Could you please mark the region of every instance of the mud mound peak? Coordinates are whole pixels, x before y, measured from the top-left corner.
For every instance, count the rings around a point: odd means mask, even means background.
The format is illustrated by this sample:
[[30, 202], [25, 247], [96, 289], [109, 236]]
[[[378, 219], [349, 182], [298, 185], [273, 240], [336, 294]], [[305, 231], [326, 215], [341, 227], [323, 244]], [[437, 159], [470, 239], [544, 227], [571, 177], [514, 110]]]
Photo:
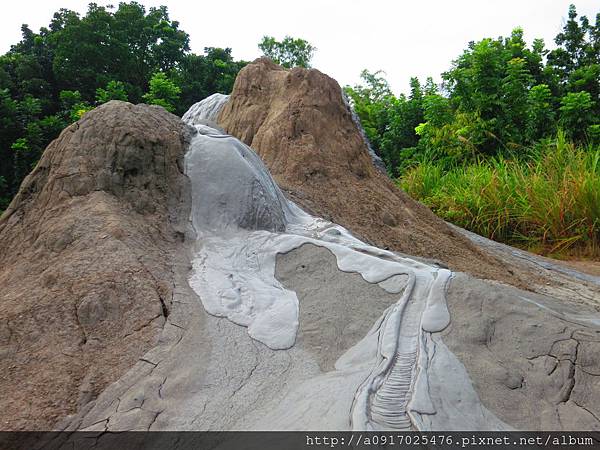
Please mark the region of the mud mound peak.
[[228, 132], [234, 135], [257, 151], [280, 183], [283, 179], [288, 183], [312, 183], [320, 179], [372, 178], [375, 170], [364, 143], [353, 122], [351, 114], [343, 99], [341, 89], [335, 80], [317, 70], [297, 68], [290, 70], [283, 69], [266, 58], [260, 58], [242, 70], [237, 78], [232, 95], [220, 114], [220, 123], [226, 127]]
[[23, 183], [18, 194], [0, 220], [0, 333], [0, 407], [5, 413], [3, 429], [47, 429], [57, 419], [86, 404], [134, 363], [155, 342], [168, 314], [172, 288], [170, 254], [183, 236], [188, 216], [186, 200], [189, 196], [182, 164], [187, 135], [180, 120], [162, 108], [112, 101], [89, 112], [81, 120], [65, 129], [48, 147], [36, 167]]
[[468, 272], [484, 278], [490, 278], [521, 284], [499, 261], [478, 249], [465, 238], [452, 230], [426, 207], [410, 198], [374, 167], [365, 142], [342, 95], [342, 90], [336, 81], [315, 69], [295, 68], [287, 71], [266, 58], [260, 58], [244, 68], [237, 77], [232, 94], [219, 115], [218, 122], [229, 133], [237, 137], [257, 151], [278, 183], [292, 199], [313, 213], [340, 224], [375, 245], [412, 255], [439, 260], [456, 270]]

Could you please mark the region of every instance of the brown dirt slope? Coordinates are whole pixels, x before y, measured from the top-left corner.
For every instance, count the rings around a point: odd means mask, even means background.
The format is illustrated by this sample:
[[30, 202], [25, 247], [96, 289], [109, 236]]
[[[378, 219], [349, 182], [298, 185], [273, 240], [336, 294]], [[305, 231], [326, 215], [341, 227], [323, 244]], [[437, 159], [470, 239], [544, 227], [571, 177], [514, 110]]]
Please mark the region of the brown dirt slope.
[[84, 115], [80, 121], [67, 128], [49, 146], [35, 169], [24, 181], [18, 194], [0, 219], [0, 389], [1, 430], [48, 429], [58, 419], [77, 410], [123, 374], [147, 350], [155, 344], [169, 311], [172, 294], [172, 271], [169, 262], [184, 234], [189, 198], [182, 162], [187, 136], [181, 121], [161, 108], [118, 102], [110, 102]]
[[258, 152], [280, 186], [298, 203], [313, 213], [331, 220], [344, 226], [360, 237], [376, 245], [412, 255], [440, 260], [455, 270], [468, 272], [477, 276], [522, 284], [495, 258], [474, 246], [471, 242], [451, 229], [423, 205], [411, 199], [373, 166], [368, 150], [343, 100], [340, 87], [336, 81], [317, 70], [297, 68], [287, 71], [264, 57], [248, 65], [239, 73], [229, 100], [220, 112], [218, 123], [229, 133], [239, 138]]

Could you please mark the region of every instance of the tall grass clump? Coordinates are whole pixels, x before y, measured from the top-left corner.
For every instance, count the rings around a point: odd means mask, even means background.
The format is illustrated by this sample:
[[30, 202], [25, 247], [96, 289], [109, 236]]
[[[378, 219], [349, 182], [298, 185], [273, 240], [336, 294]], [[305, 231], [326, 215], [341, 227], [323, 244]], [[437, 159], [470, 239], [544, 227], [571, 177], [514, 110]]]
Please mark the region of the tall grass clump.
[[400, 185], [408, 194], [424, 203], [445, 220], [492, 239], [532, 250], [543, 254], [600, 257], [600, 146], [576, 146], [567, 140], [563, 133], [558, 133], [556, 140], [541, 142], [518, 158], [496, 158], [444, 168], [433, 162], [423, 162], [407, 172], [399, 180]]

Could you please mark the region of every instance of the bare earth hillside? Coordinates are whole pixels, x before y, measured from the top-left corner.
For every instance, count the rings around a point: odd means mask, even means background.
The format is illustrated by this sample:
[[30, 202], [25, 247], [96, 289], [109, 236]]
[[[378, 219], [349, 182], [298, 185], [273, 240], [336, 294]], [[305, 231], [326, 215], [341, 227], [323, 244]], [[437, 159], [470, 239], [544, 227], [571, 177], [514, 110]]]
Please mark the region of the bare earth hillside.
[[335, 80], [317, 70], [297, 68], [286, 70], [263, 57], [247, 66], [239, 73], [229, 100], [222, 109], [218, 118], [219, 125], [257, 151], [282, 189], [295, 201], [313, 213], [340, 224], [374, 245], [408, 254], [442, 261], [454, 270], [465, 271], [484, 278], [505, 280], [514, 284], [523, 283], [493, 257], [475, 247], [469, 240], [452, 230], [426, 207], [410, 198], [374, 167], [364, 141], [343, 98], [341, 88]]
[[18, 194], [0, 220], [0, 406], [3, 412], [1, 429], [47, 429], [63, 416], [74, 412], [94, 398], [111, 382], [116, 380], [147, 350], [155, 344], [171, 307], [172, 287], [171, 254], [182, 240], [187, 214], [180, 215], [188, 199], [181, 161], [185, 150], [184, 127], [178, 118], [157, 107], [110, 102], [85, 115], [83, 119], [67, 128], [47, 149], [34, 171], [26, 178]]

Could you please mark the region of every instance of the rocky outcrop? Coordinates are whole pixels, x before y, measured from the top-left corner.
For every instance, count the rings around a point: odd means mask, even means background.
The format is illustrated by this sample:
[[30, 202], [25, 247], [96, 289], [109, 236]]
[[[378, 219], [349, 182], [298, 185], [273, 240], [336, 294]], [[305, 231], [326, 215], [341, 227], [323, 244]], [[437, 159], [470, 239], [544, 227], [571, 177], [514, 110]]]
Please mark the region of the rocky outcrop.
[[24, 181], [18, 194], [0, 219], [0, 406], [3, 412], [1, 429], [49, 429], [59, 419], [91, 401], [110, 383], [116, 380], [156, 343], [170, 310], [173, 292], [173, 264], [184, 236], [189, 214], [189, 191], [182, 164], [187, 134], [181, 121], [161, 108], [113, 101], [97, 108], [69, 127], [49, 146], [34, 170]]
[[257, 151], [282, 189], [297, 203], [314, 214], [338, 223], [372, 244], [407, 254], [439, 260], [456, 270], [465, 271], [485, 278], [500, 279], [516, 284], [523, 284], [494, 258], [478, 249], [467, 239], [452, 230], [426, 207], [410, 198], [374, 167], [365, 142], [353, 119], [337, 82], [318, 70], [297, 68], [286, 70], [263, 57], [245, 67], [237, 77], [232, 94], [218, 116], [219, 125]]

